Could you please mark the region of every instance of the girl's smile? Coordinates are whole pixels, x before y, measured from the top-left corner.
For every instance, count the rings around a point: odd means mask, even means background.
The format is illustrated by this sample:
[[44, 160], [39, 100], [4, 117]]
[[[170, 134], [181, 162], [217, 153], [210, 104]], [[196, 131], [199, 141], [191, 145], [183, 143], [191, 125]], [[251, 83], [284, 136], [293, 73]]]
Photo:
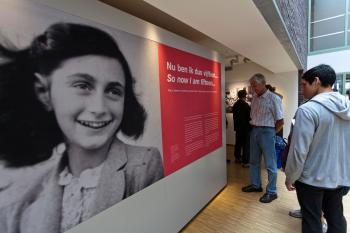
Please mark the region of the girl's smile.
[[112, 120], [110, 121], [89, 121], [77, 120], [78, 123], [86, 127], [94, 129], [99, 129], [104, 127], [108, 125], [112, 122]]

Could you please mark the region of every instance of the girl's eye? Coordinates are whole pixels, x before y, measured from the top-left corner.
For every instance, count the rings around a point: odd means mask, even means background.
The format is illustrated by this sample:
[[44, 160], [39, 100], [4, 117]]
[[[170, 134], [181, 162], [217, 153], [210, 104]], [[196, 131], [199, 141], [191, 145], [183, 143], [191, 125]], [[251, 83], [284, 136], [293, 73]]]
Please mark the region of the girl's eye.
[[91, 85], [89, 83], [85, 82], [77, 82], [73, 84], [73, 87], [83, 90], [87, 90], [88, 91], [92, 89]]
[[106, 89], [108, 90], [106, 92], [111, 98], [116, 99], [122, 97], [124, 94], [123, 90], [120, 88], [113, 87], [113, 88]]

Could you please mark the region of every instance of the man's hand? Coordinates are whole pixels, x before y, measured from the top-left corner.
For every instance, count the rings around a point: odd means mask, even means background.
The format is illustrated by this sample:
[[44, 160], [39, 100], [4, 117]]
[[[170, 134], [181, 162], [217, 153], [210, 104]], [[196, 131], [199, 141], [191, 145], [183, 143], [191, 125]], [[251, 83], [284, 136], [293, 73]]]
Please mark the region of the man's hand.
[[283, 129], [284, 121], [283, 119], [279, 119], [281, 120], [277, 120], [275, 123], [275, 132], [277, 133]]
[[294, 184], [289, 183], [286, 179], [285, 184], [285, 185], [288, 191], [294, 191], [295, 189]]

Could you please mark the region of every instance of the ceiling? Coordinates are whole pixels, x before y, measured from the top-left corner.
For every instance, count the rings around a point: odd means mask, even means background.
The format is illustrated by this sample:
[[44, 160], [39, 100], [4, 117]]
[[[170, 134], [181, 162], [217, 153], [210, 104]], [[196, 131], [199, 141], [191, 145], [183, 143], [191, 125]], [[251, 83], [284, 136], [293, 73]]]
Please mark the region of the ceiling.
[[197, 30], [191, 27], [177, 19], [163, 12], [151, 5], [144, 1], [140, 0], [100, 0], [100, 1], [144, 20], [165, 29], [174, 33], [197, 43], [203, 46], [217, 51], [226, 58], [230, 58], [238, 54], [238, 53], [218, 42]]
[[296, 71], [297, 69], [293, 62], [255, 5], [252, 0], [218, 0], [214, 1], [210, 0], [175, 0], [147, 0], [143, 1], [139, 0], [100, 0], [103, 2], [151, 23], [168, 30], [193, 41], [204, 46], [217, 51], [226, 58], [229, 58], [239, 54], [250, 59], [254, 62], [275, 73], [292, 71]]

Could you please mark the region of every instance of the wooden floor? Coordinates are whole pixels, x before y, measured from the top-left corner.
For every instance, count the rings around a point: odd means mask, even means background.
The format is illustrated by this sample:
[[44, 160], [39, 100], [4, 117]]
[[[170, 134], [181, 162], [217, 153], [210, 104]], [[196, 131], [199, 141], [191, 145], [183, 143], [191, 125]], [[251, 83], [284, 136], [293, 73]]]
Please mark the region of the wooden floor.
[[[284, 185], [285, 175], [280, 171], [278, 175], [278, 199], [268, 204], [259, 203], [259, 198], [264, 193], [245, 193], [241, 192], [241, 187], [245, 185], [249, 184], [249, 169], [243, 168], [238, 164], [232, 162], [227, 164], [228, 180], [227, 187], [220, 193], [180, 232], [185, 233], [212, 233], [210, 232], [220, 233], [297, 233], [301, 232], [301, 220], [289, 216], [287, 211], [299, 208], [295, 192], [291, 192], [287, 191]], [[344, 213], [348, 223], [348, 232], [350, 232], [350, 193], [344, 199]], [[227, 150], [229, 158], [233, 161], [233, 150], [231, 146], [228, 146]], [[267, 181], [266, 171], [262, 171], [263, 180], [263, 186], [266, 186], [266, 179]]]

